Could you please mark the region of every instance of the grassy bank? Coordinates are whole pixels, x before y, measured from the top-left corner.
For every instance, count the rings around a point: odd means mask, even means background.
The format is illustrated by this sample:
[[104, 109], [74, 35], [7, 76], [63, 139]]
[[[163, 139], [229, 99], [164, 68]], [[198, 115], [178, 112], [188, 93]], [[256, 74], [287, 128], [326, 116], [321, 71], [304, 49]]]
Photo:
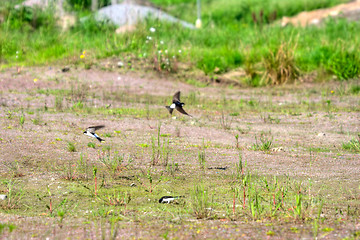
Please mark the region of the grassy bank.
[[[92, 19], [78, 24], [68, 31], [64, 32], [57, 28], [52, 12], [36, 10], [32, 12], [26, 9], [12, 10], [3, 3], [2, 12], [4, 19], [0, 29], [0, 58], [2, 67], [45, 64], [57, 61], [68, 63], [78, 63], [85, 62], [86, 67], [97, 63], [99, 59], [115, 56], [131, 64], [131, 69], [143, 69], [144, 65], [150, 69], [181, 74], [185, 71], [195, 72], [199, 71], [210, 79], [221, 78], [225, 72], [245, 70], [245, 76], [238, 79], [239, 83], [255, 86], [267, 84], [279, 84], [293, 81], [303, 74], [315, 72], [322, 80], [334, 75], [341, 80], [357, 77], [359, 73], [359, 38], [357, 33], [360, 28], [360, 24], [347, 22], [343, 20], [328, 20], [323, 27], [309, 27], [305, 29], [290, 26], [283, 28], [273, 22], [286, 15], [294, 15], [301, 11], [331, 6], [344, 1], [327, 0], [315, 2], [299, 1], [295, 4], [282, 0], [229, 2], [225, 4], [220, 1], [203, 1], [203, 28], [199, 30], [184, 29], [180, 26], [150, 20], [137, 26], [136, 31], [120, 35], [114, 34], [115, 27], [101, 23], [97, 23]], [[196, 17], [194, 4], [187, 1], [158, 1], [152, 1], [178, 17], [193, 22]], [[85, 58], [80, 58], [85, 49]], [[155, 28], [155, 32], [149, 31], [151, 27]], [[180, 9], [193, 9], [190, 11], [184, 11]], [[256, 21], [252, 15], [258, 16]]]

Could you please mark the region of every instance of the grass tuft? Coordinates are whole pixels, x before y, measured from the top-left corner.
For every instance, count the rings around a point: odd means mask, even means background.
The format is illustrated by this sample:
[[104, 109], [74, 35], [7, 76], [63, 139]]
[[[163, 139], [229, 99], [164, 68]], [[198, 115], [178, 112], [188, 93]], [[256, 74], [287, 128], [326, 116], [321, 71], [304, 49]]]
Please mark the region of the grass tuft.
[[352, 138], [354, 139], [352, 139], [348, 142], [343, 143], [342, 146], [343, 149], [351, 151], [358, 153], [360, 153], [360, 135], [359, 133], [358, 139]]
[[193, 210], [193, 212], [197, 219], [205, 219], [210, 217], [212, 211], [211, 206], [211, 202], [209, 198], [209, 194], [207, 189], [202, 185], [195, 185], [193, 190], [192, 193], [192, 201], [191, 205]]
[[68, 141], [67, 144], [67, 150], [70, 152], [76, 152], [76, 150], [75, 143]]
[[255, 137], [256, 143], [254, 143], [251, 147], [252, 150], [259, 151], [263, 151], [267, 152], [270, 151], [273, 144], [272, 141], [272, 137], [271, 139], [266, 137], [264, 134], [261, 134], [260, 137], [260, 142], [258, 142], [258, 140], [256, 136]]
[[296, 47], [295, 45], [293, 48], [286, 43], [282, 43], [275, 51], [270, 51], [269, 54], [265, 55], [263, 59], [263, 63], [265, 68], [265, 72], [263, 76], [263, 80], [266, 84], [273, 85], [280, 85], [286, 83], [293, 83], [295, 79], [299, 76], [299, 70], [296, 66], [294, 56], [294, 54]]

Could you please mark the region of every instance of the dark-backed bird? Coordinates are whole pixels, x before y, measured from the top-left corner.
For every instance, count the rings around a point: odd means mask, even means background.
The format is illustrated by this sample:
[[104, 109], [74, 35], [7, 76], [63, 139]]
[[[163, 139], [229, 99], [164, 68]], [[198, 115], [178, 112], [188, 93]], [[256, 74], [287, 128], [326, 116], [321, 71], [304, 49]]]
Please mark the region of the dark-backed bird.
[[189, 116], [192, 117], [192, 116], [187, 113], [183, 108], [183, 106], [186, 104], [180, 101], [180, 91], [179, 91], [174, 94], [172, 104], [169, 106], [165, 106], [168, 110], [171, 115], [172, 115], [174, 109], [178, 110], [181, 113]]
[[99, 125], [97, 126], [92, 126], [87, 128], [85, 132], [84, 130], [84, 134], [90, 137], [96, 138], [97, 140], [101, 142], [106, 140], [101, 139], [95, 132], [97, 130], [106, 127], [103, 125]]
[[159, 199], [159, 203], [170, 203], [179, 198], [181, 197], [179, 196], [164, 196]]

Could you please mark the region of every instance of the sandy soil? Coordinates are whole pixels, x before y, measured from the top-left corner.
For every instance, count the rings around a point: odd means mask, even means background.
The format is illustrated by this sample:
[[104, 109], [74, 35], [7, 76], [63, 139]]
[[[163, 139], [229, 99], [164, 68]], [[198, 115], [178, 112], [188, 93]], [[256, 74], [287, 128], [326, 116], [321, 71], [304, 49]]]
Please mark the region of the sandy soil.
[[[221, 113], [216, 111], [207, 111], [201, 106], [184, 106], [195, 118], [183, 118], [176, 112], [177, 118], [161, 118], [161, 133], [171, 135], [169, 143], [172, 150], [172, 157], [184, 171], [185, 176], [196, 174], [198, 149], [204, 141], [210, 147], [206, 150], [208, 167], [228, 167], [228, 171], [232, 171], [238, 159], [239, 150], [235, 148], [235, 135], [239, 133], [239, 145], [242, 150], [243, 159], [247, 161], [249, 168], [261, 175], [289, 176], [305, 180], [311, 178], [315, 182], [324, 183], [329, 189], [329, 195], [336, 194], [336, 188], [351, 190], [358, 195], [356, 204], [360, 204], [360, 159], [359, 154], [343, 150], [342, 144], [357, 136], [360, 131], [359, 95], [348, 95], [328, 94], [333, 89], [337, 90], [340, 86], [336, 83], [326, 84], [312, 84], [287, 86], [275, 89], [266, 88], [250, 89], [231, 89], [220, 85], [200, 88], [163, 77], [95, 70], [72, 69], [68, 72], [62, 73], [59, 67], [24, 69], [19, 75], [14, 68], [0, 73], [0, 173], [4, 180], [14, 166], [13, 162], [21, 162], [21, 180], [40, 185], [62, 178], [55, 172], [47, 171], [49, 165], [53, 166], [79, 158], [80, 153], [96, 156], [99, 150], [87, 147], [89, 139], [81, 133], [87, 126], [101, 124], [107, 127], [99, 131], [100, 135], [110, 133], [113, 137], [106, 137], [106, 144], [123, 153], [135, 155], [136, 166], [149, 165], [149, 152], [143, 150], [140, 144], [147, 144], [151, 147], [151, 136], [156, 136], [159, 119], [138, 117], [72, 113], [71, 111], [61, 112], [40, 112], [37, 116], [36, 109], [43, 109], [45, 104], [52, 109], [55, 103], [55, 96], [44, 94], [41, 90], [84, 88], [90, 96], [100, 96], [90, 101], [95, 107], [103, 107], [111, 104], [111, 109], [123, 106], [142, 108], [144, 104], [133, 102], [124, 102], [104, 97], [108, 93], [118, 91], [133, 96], [151, 95], [157, 97], [171, 97], [175, 91], [181, 90], [185, 102], [190, 92], [196, 92], [199, 98], [215, 100], [223, 98], [248, 101], [252, 99], [259, 101], [259, 105], [270, 103], [277, 106], [296, 104], [304, 100], [316, 103], [329, 99], [332, 105], [338, 107], [340, 111], [332, 112], [330, 118], [327, 109], [310, 111], [311, 115], [304, 113], [292, 115], [284, 112], [266, 113], [279, 119], [278, 123], [264, 121], [258, 111], [240, 111], [238, 116], [227, 116], [230, 126], [226, 131], [220, 124]], [[312, 238], [311, 231], [306, 225], [297, 233], [282, 235], [283, 229], [289, 229], [288, 224], [268, 226], [262, 223], [250, 223], [214, 220], [208, 221], [189, 221], [184, 224], [167, 222], [163, 225], [146, 223], [120, 223], [119, 238], [161, 239], [159, 232], [164, 234], [171, 229], [169, 238], [188, 239], [210, 238], [215, 239], [297, 239]], [[62, 238], [97, 239], [100, 235], [98, 222], [82, 225], [83, 219], [67, 219], [63, 228], [59, 228], [55, 219], [40, 216], [30, 217], [23, 213], [9, 214], [2, 212], [0, 222], [13, 222], [19, 227], [13, 234], [7, 233], [3, 237], [11, 239], [49, 238], [54, 239]], [[359, 220], [354, 223], [334, 225], [335, 231], [323, 234], [323, 239], [337, 239], [349, 236], [360, 229]], [[263, 132], [273, 140], [273, 151], [266, 152], [250, 150], [255, 142], [255, 136], [259, 137]], [[67, 141], [75, 142], [77, 152], [69, 153], [66, 148]], [[25, 112], [26, 121], [22, 127], [18, 121], [21, 111]], [[163, 106], [150, 106], [150, 110], [167, 112]], [[206, 175], [221, 174], [219, 171], [207, 170]], [[40, 124], [35, 124], [30, 120], [40, 118]], [[276, 233], [273, 237], [265, 234], [271, 230]], [[305, 95], [313, 90], [314, 94]], [[172, 228], [179, 228], [175, 233]]]

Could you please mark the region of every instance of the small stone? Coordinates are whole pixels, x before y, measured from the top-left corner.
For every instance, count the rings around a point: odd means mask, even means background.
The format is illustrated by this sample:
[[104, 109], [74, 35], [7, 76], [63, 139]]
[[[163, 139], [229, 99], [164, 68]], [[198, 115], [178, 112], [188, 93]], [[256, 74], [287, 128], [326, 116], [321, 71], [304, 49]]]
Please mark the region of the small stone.
[[130, 186], [131, 187], [136, 187], [136, 184], [135, 183], [131, 183]]
[[1, 193], [0, 198], [0, 200], [6, 200], [7, 199], [7, 195], [2, 195]]
[[319, 137], [323, 137], [327, 134], [323, 133], [319, 133], [318, 135]]
[[174, 119], [174, 120], [178, 118], [175, 116], [173, 116], [172, 119]]

